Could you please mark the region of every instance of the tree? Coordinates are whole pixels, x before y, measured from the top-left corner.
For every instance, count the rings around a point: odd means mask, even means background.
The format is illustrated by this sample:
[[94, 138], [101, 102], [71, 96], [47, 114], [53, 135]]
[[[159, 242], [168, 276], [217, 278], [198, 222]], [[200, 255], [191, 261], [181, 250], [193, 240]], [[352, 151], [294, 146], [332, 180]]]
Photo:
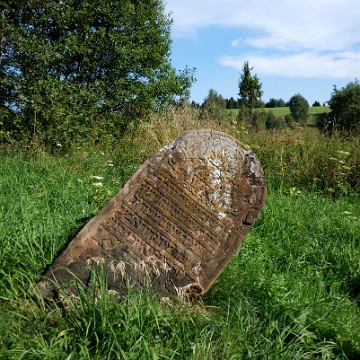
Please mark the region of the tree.
[[353, 131], [359, 131], [360, 117], [360, 85], [357, 79], [353, 82], [350, 82], [344, 87], [339, 90], [335, 85], [330, 99], [328, 103], [331, 109], [330, 117], [332, 124], [342, 131], [348, 132]]
[[193, 100], [192, 99], [190, 106], [197, 109], [200, 108], [200, 104]]
[[268, 101], [265, 105], [266, 108], [284, 107], [286, 106], [286, 104], [284, 100], [280, 98], [281, 99], [278, 99], [270, 98], [269, 103]]
[[252, 112], [252, 108], [253, 109], [258, 106], [261, 101], [261, 98], [264, 92], [261, 90], [262, 86], [259, 79], [256, 74], [253, 77], [251, 74], [251, 70], [254, 68], [250, 68], [248, 62], [244, 62], [243, 71], [238, 82], [239, 86], [239, 94], [240, 98], [239, 100], [240, 104], [245, 106], [247, 108]]
[[170, 103], [176, 103], [189, 95], [189, 89], [193, 80], [193, 72], [189, 68], [179, 73], [171, 66], [169, 57], [171, 48], [170, 30], [171, 20], [165, 13], [162, 0], [96, 0], [31, 0], [27, 1], [7, 0], [7, 6], [1, 8], [0, 42], [1, 46], [0, 79], [0, 108], [11, 120], [5, 125], [11, 129], [26, 132], [46, 132], [55, 141], [65, 134], [69, 138], [86, 135], [92, 130], [104, 127], [122, 132], [131, 123], [138, 121], [139, 117], [153, 110], [159, 110]]
[[202, 118], [209, 117], [221, 121], [226, 115], [225, 108], [226, 110], [226, 101], [216, 90], [212, 89], [210, 89], [208, 94], [203, 103], [201, 107], [201, 111], [200, 116]]
[[226, 101], [223, 97], [223, 96], [219, 94], [216, 90], [212, 89], [210, 89], [209, 92], [202, 105], [202, 107], [215, 106], [224, 109], [226, 108]]
[[238, 107], [238, 103], [232, 96], [230, 99], [226, 99], [226, 109], [237, 109]]
[[272, 98], [270, 98], [269, 102], [265, 103], [265, 107], [268, 108], [274, 108], [277, 106], [277, 102], [276, 99]]
[[313, 107], [317, 107], [321, 106], [320, 102], [319, 101], [315, 101], [312, 106]]
[[294, 119], [294, 120], [303, 124], [304, 125], [306, 124], [309, 107], [309, 105], [307, 101], [302, 95], [298, 94], [295, 94], [289, 101], [289, 106], [291, 115]]

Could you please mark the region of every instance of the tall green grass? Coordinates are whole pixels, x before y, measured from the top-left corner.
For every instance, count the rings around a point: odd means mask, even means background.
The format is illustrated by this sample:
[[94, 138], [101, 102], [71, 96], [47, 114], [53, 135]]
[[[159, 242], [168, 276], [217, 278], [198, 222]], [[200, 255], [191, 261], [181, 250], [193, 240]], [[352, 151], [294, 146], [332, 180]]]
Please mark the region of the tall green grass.
[[[269, 359], [356, 359], [360, 357], [360, 237], [360, 205], [356, 181], [359, 155], [358, 138], [325, 137], [312, 130], [301, 132], [253, 132], [232, 123], [200, 122], [185, 111], [181, 113], [169, 113], [166, 118], [154, 118], [119, 141], [105, 140], [94, 146], [79, 149], [77, 143], [68, 153], [50, 153], [35, 147], [32, 152], [20, 148], [3, 151], [0, 157], [0, 359], [7, 359]], [[79, 291], [78, 299], [66, 298], [60, 303], [45, 303], [32, 292], [32, 287], [56, 255], [81, 228], [121, 187], [145, 158], [185, 130], [206, 127], [225, 131], [248, 143], [263, 163], [269, 187], [269, 196], [260, 217], [236, 254], [205, 297], [197, 304], [187, 304], [175, 299], [160, 298], [149, 289], [129, 289], [127, 295], [119, 299], [109, 292], [101, 274], [93, 273], [93, 287]]]

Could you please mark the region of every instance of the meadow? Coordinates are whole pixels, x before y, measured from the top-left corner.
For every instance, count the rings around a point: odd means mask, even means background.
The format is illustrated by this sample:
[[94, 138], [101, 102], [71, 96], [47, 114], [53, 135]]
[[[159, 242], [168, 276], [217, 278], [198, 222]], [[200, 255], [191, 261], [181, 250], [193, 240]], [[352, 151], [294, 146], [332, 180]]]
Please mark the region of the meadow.
[[[290, 110], [289, 107], [278, 107], [274, 108], [263, 108], [263, 110], [267, 112], [271, 111], [276, 115], [286, 115], [290, 114]], [[317, 107], [309, 107], [308, 115], [312, 115], [326, 113], [330, 112], [330, 107], [326, 106], [319, 106]], [[232, 115], [232, 116], [236, 117], [239, 111], [238, 109], [229, 109], [226, 111]]]
[[[359, 182], [360, 176], [360, 138], [347, 138], [340, 135], [326, 136], [311, 128], [276, 131], [254, 131], [245, 125], [230, 122], [200, 121], [192, 109], [170, 110], [163, 116], [154, 116], [117, 140], [109, 136], [95, 144], [73, 144], [72, 149], [51, 151], [36, 143], [17, 144], [1, 148], [0, 157], [0, 359], [260, 359], [358, 359], [360, 355], [360, 222]], [[117, 300], [106, 290], [106, 282], [98, 277], [99, 291], [81, 291], [78, 299], [68, 299], [65, 307], [61, 302], [44, 303], [33, 291], [33, 286], [57, 254], [124, 184], [146, 158], [187, 129], [210, 128], [223, 131], [249, 145], [259, 158], [264, 168], [268, 187], [268, 198], [260, 217], [229, 264], [203, 299], [190, 304], [177, 299], [165, 301], [149, 289], [128, 289], [128, 294]]]

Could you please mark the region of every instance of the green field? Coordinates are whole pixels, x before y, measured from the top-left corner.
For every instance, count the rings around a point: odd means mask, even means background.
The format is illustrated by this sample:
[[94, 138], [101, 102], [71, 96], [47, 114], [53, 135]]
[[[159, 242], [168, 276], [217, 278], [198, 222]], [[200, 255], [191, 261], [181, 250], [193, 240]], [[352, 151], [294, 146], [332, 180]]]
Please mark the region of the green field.
[[[358, 185], [360, 177], [360, 142], [358, 138], [347, 139], [340, 136], [325, 137], [313, 129], [298, 131], [267, 131], [255, 132], [227, 124], [202, 123], [191, 114], [186, 112], [153, 119], [119, 141], [109, 141], [81, 149], [74, 143], [74, 149], [67, 152], [50, 153], [36, 146], [30, 149], [20, 147], [3, 149], [0, 156], [0, 359], [258, 359], [360, 359], [360, 206]], [[78, 299], [68, 299], [64, 307], [59, 303], [46, 304], [32, 293], [31, 288], [40, 278], [46, 267], [74, 235], [105, 205], [147, 157], [185, 130], [205, 127], [222, 130], [249, 144], [264, 166], [269, 192], [268, 198], [260, 217], [235, 256], [203, 299], [196, 303], [188, 304], [176, 299], [162, 301], [149, 289], [131, 289], [119, 301], [107, 293], [106, 284], [99, 279], [99, 291], [81, 292]], [[102, 186], [96, 186], [94, 176], [101, 176]]]
[[[267, 111], [271, 111], [276, 115], [285, 115], [290, 114], [290, 112], [289, 107], [278, 107], [276, 108], [264, 108], [264, 111], [269, 112]], [[310, 107], [308, 113], [311, 114], [320, 114], [330, 112], [330, 107], [326, 106], [322, 106], [318, 107]], [[238, 116], [237, 115], [239, 111], [238, 109], [229, 109], [231, 110], [226, 111], [230, 113], [234, 116]]]

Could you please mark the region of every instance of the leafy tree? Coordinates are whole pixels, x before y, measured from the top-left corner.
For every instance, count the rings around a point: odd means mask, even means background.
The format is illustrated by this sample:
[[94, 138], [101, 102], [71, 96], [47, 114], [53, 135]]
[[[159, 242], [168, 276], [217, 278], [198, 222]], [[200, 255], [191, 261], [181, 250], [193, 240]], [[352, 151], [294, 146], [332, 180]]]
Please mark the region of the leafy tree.
[[252, 110], [257, 107], [261, 107], [261, 98], [263, 94], [262, 85], [259, 79], [256, 74], [252, 76], [250, 71], [254, 68], [250, 68], [249, 63], [245, 61], [242, 73], [238, 82], [239, 88], [239, 97], [240, 95], [239, 103], [241, 107], [239, 114], [240, 117], [246, 116], [252, 118]]
[[317, 107], [321, 106], [320, 102], [316, 101], [315, 101], [312, 106], [313, 107]]
[[307, 121], [308, 109], [309, 111], [309, 105], [307, 101], [302, 95], [298, 94], [295, 94], [289, 101], [289, 106], [291, 115], [294, 119], [296, 121], [302, 123], [302, 125], [305, 125]]
[[200, 117], [203, 118], [209, 117], [221, 121], [226, 115], [225, 108], [226, 110], [226, 101], [216, 90], [212, 89], [210, 89], [208, 94], [203, 103], [201, 107], [201, 110]]
[[26, 1], [8, 0], [0, 9], [0, 42], [1, 46], [0, 77], [0, 112], [6, 115], [7, 123], [2, 126], [6, 129], [33, 133], [44, 132], [54, 141], [86, 136], [97, 129], [124, 131], [129, 124], [135, 124], [139, 117], [153, 110], [159, 110], [170, 103], [176, 103], [188, 96], [193, 77], [192, 70], [187, 69], [179, 73], [171, 66], [169, 57], [171, 48], [170, 30], [171, 20], [165, 13], [162, 0], [96, 0], [30, 0]]
[[219, 94], [216, 90], [212, 89], [210, 89], [209, 92], [202, 105], [203, 107], [210, 106], [217, 106], [217, 107], [225, 109], [226, 107], [226, 101], [223, 97], [223, 96]]
[[331, 123], [339, 129], [339, 130], [348, 132], [351, 131], [358, 131], [360, 122], [360, 85], [357, 79], [353, 82], [350, 82], [344, 87], [339, 90], [335, 85], [330, 99], [328, 103], [331, 109], [330, 117]]

